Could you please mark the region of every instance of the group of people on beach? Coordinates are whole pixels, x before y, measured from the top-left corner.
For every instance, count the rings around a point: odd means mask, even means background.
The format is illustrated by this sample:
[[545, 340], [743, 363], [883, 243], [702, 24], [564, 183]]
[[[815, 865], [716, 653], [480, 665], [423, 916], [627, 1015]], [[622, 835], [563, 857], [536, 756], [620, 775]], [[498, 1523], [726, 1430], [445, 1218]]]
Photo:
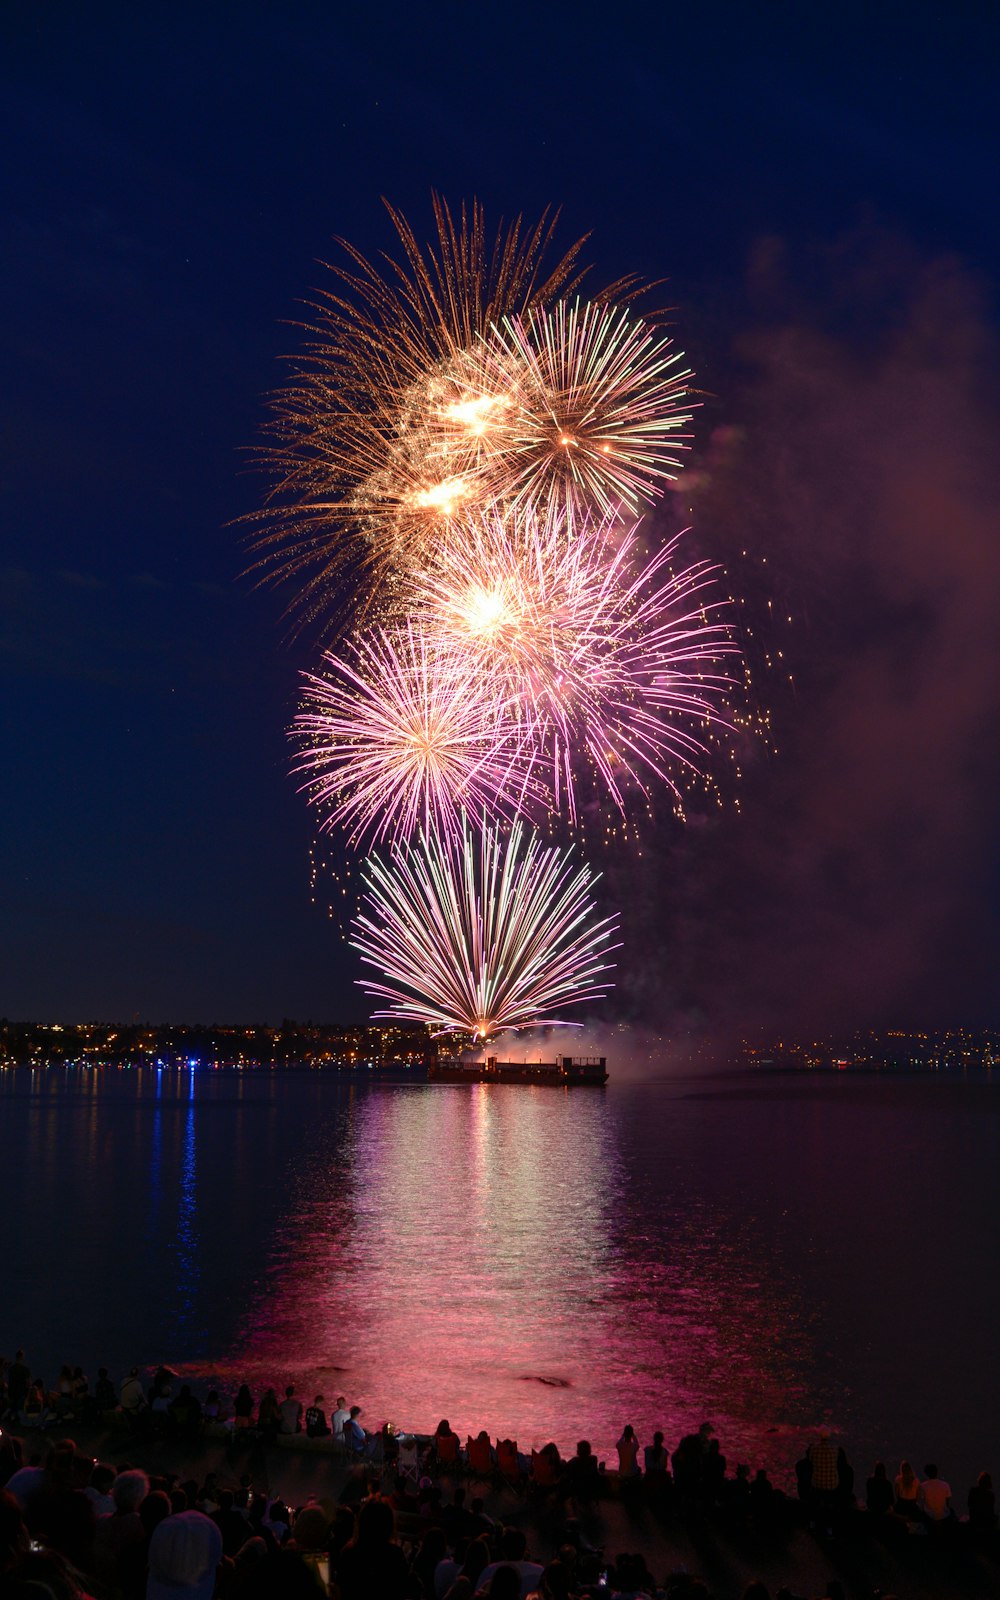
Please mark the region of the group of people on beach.
[[[684, 1572], [656, 1582], [642, 1557], [628, 1552], [609, 1562], [582, 1532], [595, 1505], [611, 1496], [683, 1528], [704, 1520], [774, 1541], [805, 1525], [823, 1539], [847, 1534], [858, 1525], [886, 1542], [915, 1530], [945, 1544], [975, 1539], [987, 1550], [1000, 1540], [992, 1482], [985, 1472], [967, 1494], [967, 1515], [958, 1517], [950, 1487], [932, 1463], [918, 1476], [905, 1460], [893, 1477], [877, 1462], [860, 1499], [846, 1452], [822, 1429], [796, 1466], [797, 1493], [792, 1497], [771, 1483], [765, 1470], [738, 1465], [732, 1475], [711, 1423], [682, 1437], [671, 1452], [659, 1431], [643, 1449], [631, 1425], [616, 1440], [617, 1467], [607, 1472], [586, 1439], [565, 1459], [554, 1443], [524, 1454], [511, 1439], [492, 1440], [484, 1430], [463, 1442], [444, 1418], [432, 1435], [405, 1434], [387, 1427], [370, 1434], [342, 1395], [331, 1408], [318, 1393], [307, 1406], [290, 1385], [254, 1396], [246, 1383], [224, 1400], [214, 1388], [200, 1396], [163, 1366], [145, 1380], [134, 1368], [116, 1389], [103, 1367], [92, 1392], [82, 1369], [64, 1366], [53, 1389], [31, 1374], [20, 1350], [12, 1363], [0, 1360], [0, 1598], [99, 1596], [114, 1600], [201, 1600], [329, 1594], [344, 1600], [472, 1600], [473, 1595], [498, 1600], [601, 1600], [661, 1596], [691, 1600], [710, 1591]], [[117, 1428], [125, 1454], [141, 1456], [166, 1439], [180, 1445], [219, 1435], [260, 1462], [273, 1442], [326, 1441], [346, 1471], [338, 1498], [313, 1497], [295, 1511], [260, 1489], [249, 1472], [231, 1483], [172, 1474], [149, 1475], [126, 1459], [115, 1468], [80, 1452], [71, 1438], [59, 1437], [34, 1458], [10, 1426], [29, 1432], [77, 1427]], [[524, 1531], [487, 1514], [488, 1495], [469, 1497], [465, 1483], [515, 1495], [548, 1530], [559, 1554], [547, 1564], [530, 1560]], [[764, 1584], [751, 1584], [745, 1600], [770, 1600]]]

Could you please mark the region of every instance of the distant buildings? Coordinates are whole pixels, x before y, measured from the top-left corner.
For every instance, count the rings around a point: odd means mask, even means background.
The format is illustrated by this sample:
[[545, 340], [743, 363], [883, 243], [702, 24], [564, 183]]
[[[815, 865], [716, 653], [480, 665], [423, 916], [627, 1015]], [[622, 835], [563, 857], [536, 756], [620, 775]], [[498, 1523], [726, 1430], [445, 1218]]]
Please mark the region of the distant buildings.
[[760, 1068], [793, 1068], [803, 1070], [932, 1070], [955, 1071], [991, 1069], [1000, 1064], [1000, 1032], [994, 1030], [952, 1029], [939, 1031], [912, 1031], [860, 1032], [805, 1041], [786, 1038], [743, 1042], [741, 1057], [748, 1066]]
[[286, 1019], [278, 1029], [262, 1026], [113, 1024], [87, 1023], [69, 1025], [10, 1022], [0, 1018], [0, 1066], [60, 1066], [269, 1067], [347, 1068], [361, 1066], [403, 1065], [425, 1060], [429, 1040], [426, 1028], [391, 1025], [350, 1026], [302, 1024]]

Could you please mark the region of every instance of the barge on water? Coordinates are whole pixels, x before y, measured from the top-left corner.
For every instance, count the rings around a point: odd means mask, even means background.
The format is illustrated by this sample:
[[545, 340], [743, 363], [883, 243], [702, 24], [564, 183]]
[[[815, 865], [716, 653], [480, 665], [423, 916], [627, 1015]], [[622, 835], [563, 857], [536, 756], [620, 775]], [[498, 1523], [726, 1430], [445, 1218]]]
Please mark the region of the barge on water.
[[501, 1061], [494, 1055], [479, 1059], [439, 1057], [428, 1064], [428, 1079], [432, 1082], [459, 1083], [500, 1083], [541, 1084], [557, 1086], [602, 1085], [607, 1082], [606, 1058], [594, 1056], [580, 1057], [562, 1056], [551, 1062]]

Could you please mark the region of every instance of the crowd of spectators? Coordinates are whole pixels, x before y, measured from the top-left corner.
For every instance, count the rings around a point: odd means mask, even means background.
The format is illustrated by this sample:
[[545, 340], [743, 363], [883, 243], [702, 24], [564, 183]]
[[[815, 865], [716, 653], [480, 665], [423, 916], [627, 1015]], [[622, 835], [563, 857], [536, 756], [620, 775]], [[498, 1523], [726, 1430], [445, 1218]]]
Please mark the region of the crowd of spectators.
[[[760, 1469], [729, 1465], [710, 1423], [681, 1438], [672, 1452], [659, 1432], [644, 1449], [629, 1425], [616, 1441], [617, 1469], [605, 1471], [588, 1440], [564, 1459], [554, 1443], [524, 1455], [513, 1440], [491, 1440], [485, 1431], [462, 1442], [444, 1419], [431, 1437], [363, 1428], [360, 1409], [339, 1396], [329, 1409], [320, 1393], [305, 1406], [291, 1385], [254, 1397], [246, 1384], [225, 1400], [212, 1388], [201, 1398], [162, 1367], [146, 1382], [133, 1370], [116, 1391], [103, 1368], [92, 1391], [81, 1369], [65, 1367], [52, 1389], [30, 1373], [20, 1351], [12, 1364], [0, 1361], [0, 1600], [235, 1600], [330, 1595], [346, 1600], [631, 1600], [706, 1600], [710, 1589], [686, 1570], [654, 1574], [636, 1551], [609, 1556], [591, 1541], [597, 1503], [614, 1496], [668, 1527], [710, 1526], [754, 1533], [762, 1548], [777, 1548], [794, 1529], [810, 1528], [820, 1542], [873, 1536], [887, 1545], [917, 1533], [939, 1545], [992, 1550], [998, 1539], [994, 1491], [986, 1472], [968, 1492], [964, 1515], [954, 1506], [951, 1488], [931, 1462], [919, 1476], [905, 1460], [893, 1477], [877, 1462], [860, 1495], [846, 1452], [822, 1429], [796, 1466], [797, 1493], [787, 1495]], [[282, 1437], [327, 1441], [348, 1467], [333, 1498], [315, 1494], [293, 1509], [266, 1490], [267, 1473], [199, 1474], [149, 1472], [132, 1463], [159, 1434], [183, 1445], [207, 1429], [231, 1436], [230, 1462], [267, 1461], [268, 1447]], [[91, 1424], [118, 1428], [122, 1446], [115, 1466], [84, 1454], [65, 1430]], [[555, 1557], [545, 1562], [533, 1559], [521, 1521], [526, 1509]], [[45, 1449], [33, 1453], [16, 1430], [32, 1435], [41, 1427], [54, 1432]], [[746, 1587], [743, 1600], [773, 1600], [771, 1590], [759, 1580]], [[507, 1521], [489, 1516], [490, 1490], [508, 1510]], [[800, 1600], [780, 1588], [773, 1599]]]

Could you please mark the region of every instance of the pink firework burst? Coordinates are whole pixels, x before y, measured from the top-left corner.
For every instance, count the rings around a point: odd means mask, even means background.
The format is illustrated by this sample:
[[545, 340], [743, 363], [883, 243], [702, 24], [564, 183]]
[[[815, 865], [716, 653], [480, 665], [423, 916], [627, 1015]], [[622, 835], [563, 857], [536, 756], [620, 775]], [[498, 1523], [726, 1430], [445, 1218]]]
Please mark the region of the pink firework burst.
[[306, 775], [303, 787], [325, 815], [322, 827], [344, 826], [351, 841], [409, 834], [419, 827], [448, 834], [458, 828], [460, 815], [472, 806], [491, 817], [516, 815], [538, 792], [530, 774], [533, 757], [525, 731], [502, 696], [487, 691], [473, 657], [431, 641], [412, 621], [401, 628], [371, 631], [349, 646], [341, 657], [325, 655], [326, 675], [305, 674], [305, 698], [290, 730], [299, 750], [293, 770]]
[[716, 569], [704, 561], [677, 565], [681, 535], [647, 558], [635, 528], [623, 529], [612, 515], [596, 522], [524, 509], [483, 517], [463, 528], [461, 536], [440, 541], [435, 561], [410, 576], [411, 604], [419, 608], [428, 634], [442, 651], [455, 649], [478, 664], [478, 674], [512, 710], [551, 776], [553, 795], [576, 817], [577, 766], [586, 765], [623, 815], [631, 791], [649, 798], [651, 780], [661, 780], [679, 800], [682, 781], [703, 771], [707, 753], [704, 735], [709, 725], [727, 726], [723, 696], [734, 684], [725, 661], [739, 652], [724, 616], [728, 601], [716, 591]]

